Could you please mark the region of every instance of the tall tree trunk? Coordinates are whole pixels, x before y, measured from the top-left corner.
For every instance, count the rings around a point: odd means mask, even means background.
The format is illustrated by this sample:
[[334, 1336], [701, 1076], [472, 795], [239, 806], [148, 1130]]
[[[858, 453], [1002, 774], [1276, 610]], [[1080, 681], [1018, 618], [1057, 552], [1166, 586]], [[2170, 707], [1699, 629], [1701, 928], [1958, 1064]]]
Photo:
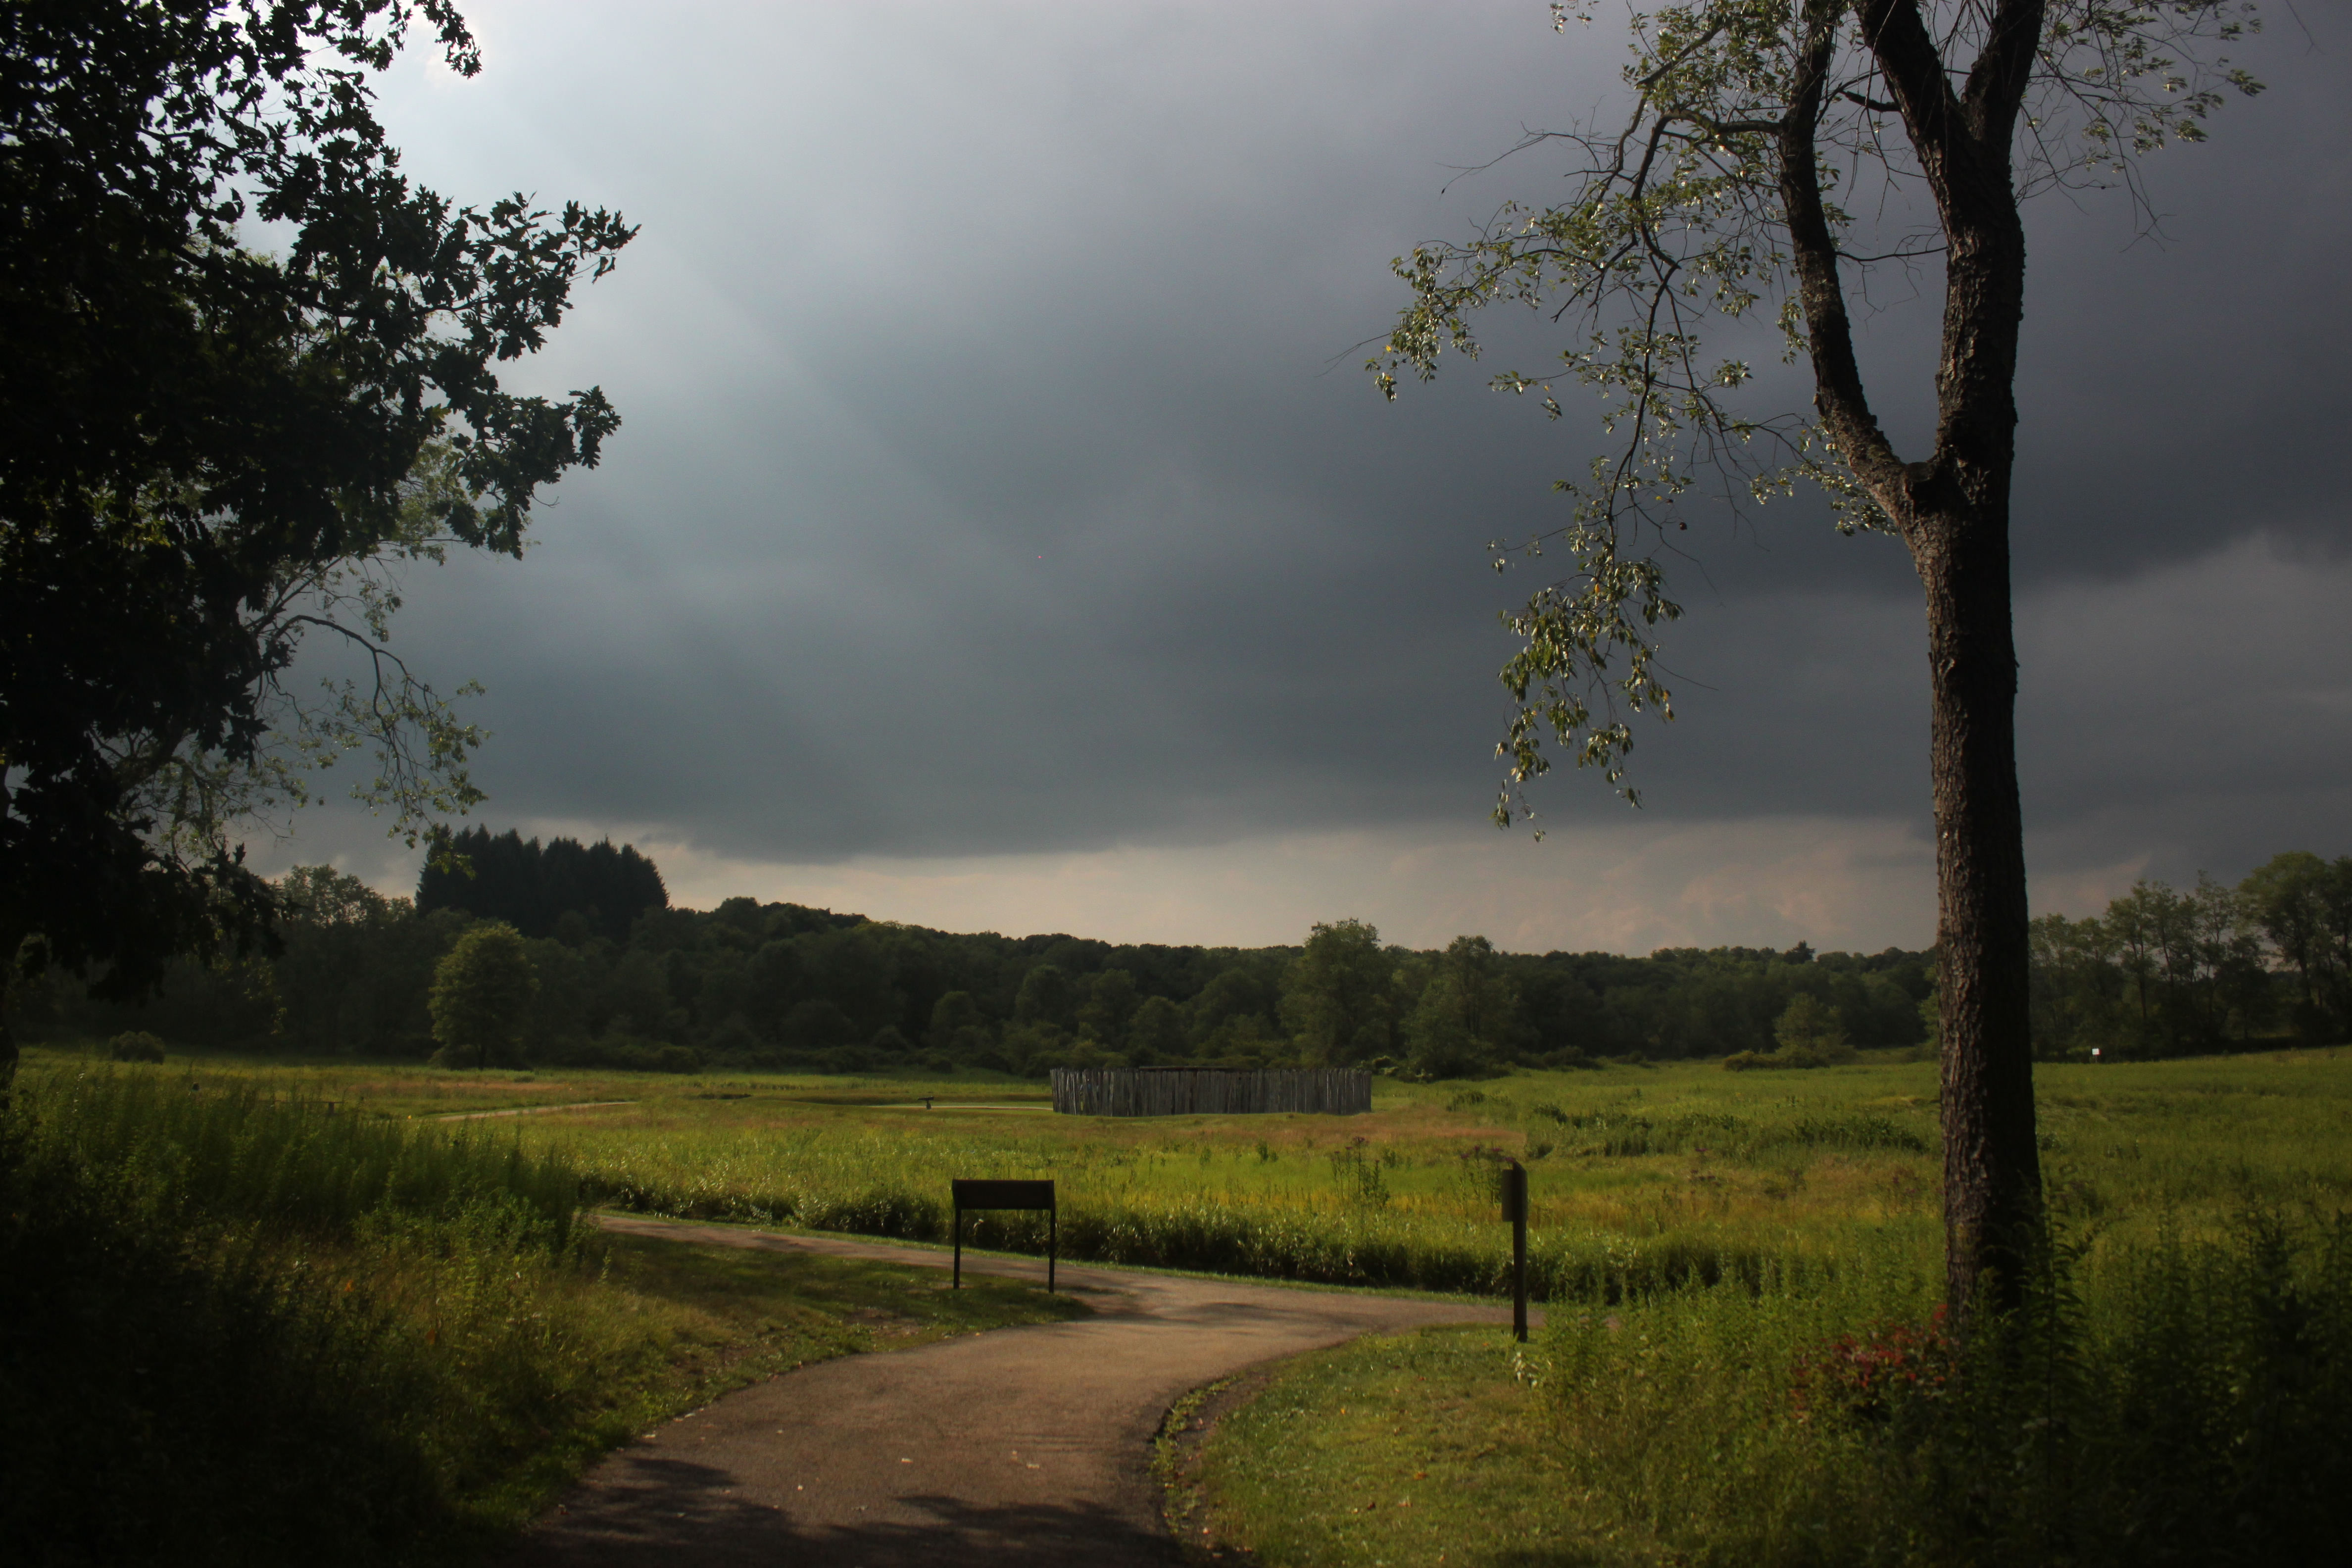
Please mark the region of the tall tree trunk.
[[1948, 246], [1942, 358], [1937, 379], [1939, 416], [1934, 458], [1910, 469], [1905, 533], [1925, 589], [1931, 679], [1931, 776], [1937, 844], [1938, 937], [1948, 1301], [1961, 1332], [1978, 1305], [2002, 1310], [2019, 1301], [2027, 1256], [2039, 1240], [2042, 1203], [2031, 1048], [2030, 931], [2014, 731], [2017, 668], [2011, 615], [2009, 524], [2014, 460], [2016, 346], [2022, 318], [2025, 245], [2003, 145], [1976, 143], [1952, 161], [1938, 193]]
[[2016, 462], [2018, 330], [2025, 317], [2025, 237], [2009, 168], [2009, 126], [2040, 29], [2035, 0], [2000, 0], [2004, 21], [1961, 100], [1916, 9], [1903, 0], [1865, 0], [1858, 13], [1923, 166], [1945, 234], [1943, 354], [1936, 370], [1936, 450], [1921, 464], [1900, 459], [1869, 407], [1822, 195], [1816, 131], [1844, 6], [1822, 0], [1811, 5], [1780, 137], [1780, 189], [1813, 366], [1814, 405], [1839, 453], [1907, 542], [1925, 595], [1933, 715], [1927, 761], [1936, 795], [1936, 972], [1943, 1002], [1943, 1214], [1947, 1300], [1960, 1331], [1975, 1306], [2013, 1303], [2042, 1215], [2042, 1167], [2035, 1142], [2023, 816], [2018, 810], [2018, 651], [2009, 626], [2009, 481]]
[[2016, 421], [2015, 383], [2026, 252], [2010, 163], [2009, 139], [2041, 29], [2041, 0], [2000, 0], [2000, 13], [1962, 97], [1912, 0], [1862, 0], [1854, 11], [1919, 159], [1944, 228], [1946, 286], [1934, 449], [1927, 461], [1904, 462], [1877, 425], [1854, 353], [1835, 237], [1826, 219], [1815, 134], [1845, 5], [1811, 0], [1780, 140], [1780, 178], [1823, 426], [1843, 460], [1905, 538], [1924, 588], [1931, 673], [1931, 768], [1937, 853], [1948, 1301], [1958, 1331], [1980, 1301], [1997, 1310], [2018, 1300], [2025, 1258], [2038, 1240], [2041, 1198], [2030, 1047], [2030, 932], [2013, 732], [2017, 671], [2011, 613], [2008, 527]]
[[1932, 685], [1931, 758], [1939, 899], [1937, 971], [1941, 1013], [1941, 1086], [1948, 1299], [1960, 1328], [1979, 1301], [1997, 1310], [2014, 1304], [2042, 1213], [2031, 1054], [2029, 923], [2013, 728], [2016, 681], [2004, 493], [1952, 514], [1919, 520], [1913, 550], [1925, 591]]

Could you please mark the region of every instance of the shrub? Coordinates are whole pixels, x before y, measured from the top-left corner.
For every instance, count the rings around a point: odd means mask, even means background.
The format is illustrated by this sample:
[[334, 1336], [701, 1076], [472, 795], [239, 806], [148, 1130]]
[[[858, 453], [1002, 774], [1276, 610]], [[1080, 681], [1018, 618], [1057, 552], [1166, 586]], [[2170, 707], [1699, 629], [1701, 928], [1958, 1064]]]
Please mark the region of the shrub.
[[1735, 1071], [1770, 1068], [1812, 1069], [1851, 1064], [1857, 1058], [1855, 1049], [1841, 1041], [1830, 1046], [1791, 1046], [1772, 1052], [1741, 1051], [1727, 1057], [1722, 1063], [1724, 1069]]
[[144, 1031], [129, 1031], [116, 1035], [109, 1043], [109, 1056], [112, 1061], [123, 1063], [162, 1063], [165, 1058], [163, 1041], [156, 1035]]
[[1940, 1399], [1950, 1389], [1957, 1348], [1944, 1330], [1946, 1309], [1939, 1302], [1926, 1326], [1885, 1320], [1857, 1333], [1842, 1334], [1822, 1348], [1798, 1355], [1790, 1392], [1790, 1413], [1799, 1420], [1843, 1418], [1883, 1422], [1914, 1407], [1914, 1402]]

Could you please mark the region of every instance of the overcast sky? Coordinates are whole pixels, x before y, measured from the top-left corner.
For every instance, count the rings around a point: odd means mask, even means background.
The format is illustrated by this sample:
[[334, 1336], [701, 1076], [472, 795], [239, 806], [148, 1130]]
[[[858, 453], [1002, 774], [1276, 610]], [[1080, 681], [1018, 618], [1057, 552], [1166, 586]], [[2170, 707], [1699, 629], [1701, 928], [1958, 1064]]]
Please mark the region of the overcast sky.
[[[656, 855], [679, 903], [749, 893], [944, 927], [1220, 943], [1298, 942], [1310, 921], [1358, 916], [1417, 946], [1475, 930], [1518, 950], [1706, 944], [1925, 945], [1933, 931], [1922, 610], [1899, 543], [1836, 536], [1807, 505], [1694, 520], [1669, 649], [1680, 719], [1639, 734], [1637, 813], [1591, 774], [1559, 773], [1536, 791], [1546, 839], [1488, 827], [1507, 640], [1495, 616], [1536, 580], [1491, 573], [1485, 542], [1562, 520], [1550, 489], [1599, 439], [1584, 405], [1558, 425], [1483, 386], [1490, 370], [1540, 363], [1548, 339], [1506, 319], [1490, 359], [1384, 405], [1358, 366], [1403, 300], [1390, 258], [1562, 184], [1541, 152], [1458, 180], [1532, 127], [1567, 124], [1615, 90], [1620, 34], [1552, 30], [1542, 0], [1402, 5], [701, 5], [474, 0], [486, 69], [459, 82], [418, 49], [383, 84], [384, 118], [415, 176], [459, 201], [524, 192], [619, 207], [644, 233], [511, 386], [552, 393], [599, 382], [626, 420], [603, 467], [562, 484], [525, 561], [472, 560], [414, 577], [395, 640], [446, 684], [478, 678], [488, 825], [630, 839]], [[2352, 224], [2352, 34], [2335, 9], [2306, 5], [2238, 53], [2273, 89], [2220, 111], [2211, 141], [2150, 163], [2160, 237], [2115, 197], [2051, 198], [2033, 209], [2015, 521], [2024, 796], [2036, 908], [2090, 913], [2139, 876], [2235, 878], [2281, 848], [2352, 853], [2352, 540], [2343, 481]], [[1937, 283], [1884, 278], [1864, 348], [1888, 427], [1916, 456], [1930, 407]], [[255, 851], [267, 866], [331, 859], [394, 890], [413, 887], [415, 862], [355, 813], [325, 811]]]

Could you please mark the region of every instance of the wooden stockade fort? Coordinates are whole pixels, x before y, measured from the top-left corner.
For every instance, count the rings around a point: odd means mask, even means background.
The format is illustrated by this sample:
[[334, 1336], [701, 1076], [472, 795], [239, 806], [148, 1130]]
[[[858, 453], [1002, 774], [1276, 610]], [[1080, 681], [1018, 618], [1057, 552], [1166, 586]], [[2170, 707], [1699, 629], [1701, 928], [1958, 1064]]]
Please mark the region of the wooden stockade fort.
[[1181, 1068], [1150, 1068], [1120, 1069], [1056, 1068], [1050, 1073], [1055, 1112], [1097, 1116], [1282, 1113], [1359, 1114], [1371, 1110], [1371, 1074], [1360, 1069], [1280, 1069], [1251, 1071]]

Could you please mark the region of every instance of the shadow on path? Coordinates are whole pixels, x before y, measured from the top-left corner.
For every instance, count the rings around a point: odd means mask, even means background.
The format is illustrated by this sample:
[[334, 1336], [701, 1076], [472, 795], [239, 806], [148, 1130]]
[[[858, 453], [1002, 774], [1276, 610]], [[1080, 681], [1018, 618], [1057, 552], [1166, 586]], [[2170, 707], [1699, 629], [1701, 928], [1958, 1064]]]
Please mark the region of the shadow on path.
[[[877, 1568], [950, 1563], [970, 1568], [1179, 1563], [1149, 1468], [1150, 1445], [1168, 1407], [1187, 1391], [1259, 1363], [1375, 1333], [1443, 1323], [1508, 1322], [1508, 1309], [1065, 1265], [1061, 1279], [1098, 1308], [1092, 1319], [996, 1331], [907, 1350], [824, 1362], [736, 1393], [610, 1456], [525, 1536], [513, 1568], [678, 1568], [758, 1563], [766, 1568]], [[944, 1254], [881, 1244], [608, 1216], [599, 1223], [616, 1230], [772, 1250], [808, 1250], [944, 1268]], [[1042, 1263], [966, 1256], [967, 1270], [1043, 1279]]]

